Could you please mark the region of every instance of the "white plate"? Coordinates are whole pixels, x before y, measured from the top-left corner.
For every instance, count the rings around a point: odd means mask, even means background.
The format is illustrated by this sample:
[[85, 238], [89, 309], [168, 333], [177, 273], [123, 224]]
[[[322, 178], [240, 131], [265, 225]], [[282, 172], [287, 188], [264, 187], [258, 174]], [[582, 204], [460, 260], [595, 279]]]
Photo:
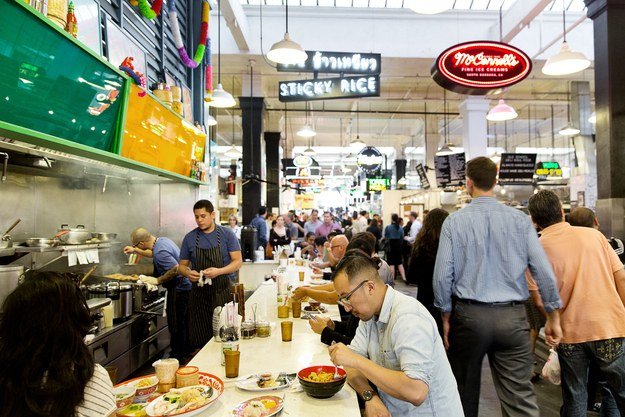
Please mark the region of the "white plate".
[[[189, 417], [203, 412], [223, 393], [224, 387], [223, 383], [220, 379], [209, 374], [202, 374], [200, 380], [200, 381], [206, 385], [199, 385], [187, 387], [176, 390], [172, 390], [169, 392], [160, 396], [148, 404], [145, 410], [148, 416], [180, 416]], [[169, 413], [164, 413], [159, 408], [164, 404], [170, 403], [164, 398], [167, 396], [171, 397], [177, 391], [181, 393], [194, 388], [200, 389], [203, 393], [210, 388], [210, 396], [208, 396], [208, 402], [198, 407], [196, 407], [184, 412], [176, 411], [171, 411]]]
[[279, 390], [290, 387], [297, 379], [296, 373], [286, 374], [289, 376], [282, 381], [282, 377], [278, 380], [281, 382], [277, 382], [275, 386], [264, 387], [260, 387], [258, 383], [259, 381], [259, 375], [264, 374], [262, 375], [271, 374], [271, 379], [275, 381], [280, 375], [280, 373], [268, 373], [262, 373], [251, 375], [247, 377], [241, 378], [235, 382], [235, 386], [243, 390], [247, 391], [262, 392]]
[[321, 279], [311, 279], [310, 282], [311, 285], [322, 285], [332, 282], [327, 280]]
[[283, 400], [281, 397], [266, 395], [265, 396], [257, 397], [243, 402], [237, 405], [232, 411], [232, 415], [236, 417], [243, 417], [245, 407], [252, 401], [262, 401], [260, 402], [268, 401], [272, 401], [277, 405], [265, 411], [260, 417], [269, 417], [274, 415], [281, 411], [284, 405]]

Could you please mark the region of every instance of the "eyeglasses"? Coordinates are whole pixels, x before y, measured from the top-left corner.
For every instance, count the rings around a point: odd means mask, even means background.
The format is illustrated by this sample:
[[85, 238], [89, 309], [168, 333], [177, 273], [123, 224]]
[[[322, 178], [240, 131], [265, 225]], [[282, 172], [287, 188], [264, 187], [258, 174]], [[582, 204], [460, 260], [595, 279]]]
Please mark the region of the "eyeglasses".
[[364, 280], [366, 281], [363, 281], [359, 284], [352, 290], [343, 296], [340, 296], [336, 302], [344, 307], [351, 307], [352, 305], [349, 299], [354, 293], [366, 283], [370, 281], [368, 280]]
[[143, 241], [140, 241], [135, 244], [133, 244], [133, 248], [137, 248], [142, 242], [143, 244]]
[[332, 249], [340, 247], [345, 246], [344, 244], [339, 244], [337, 245], [331, 245], [330, 248]]

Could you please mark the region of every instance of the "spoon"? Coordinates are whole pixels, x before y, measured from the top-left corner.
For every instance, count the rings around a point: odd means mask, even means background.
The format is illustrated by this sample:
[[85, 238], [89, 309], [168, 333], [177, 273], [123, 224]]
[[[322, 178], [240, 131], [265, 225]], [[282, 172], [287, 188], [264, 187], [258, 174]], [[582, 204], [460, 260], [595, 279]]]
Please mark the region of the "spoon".
[[338, 365], [335, 364], [335, 371], [333, 379], [336, 380], [340, 379], [340, 376], [338, 372]]

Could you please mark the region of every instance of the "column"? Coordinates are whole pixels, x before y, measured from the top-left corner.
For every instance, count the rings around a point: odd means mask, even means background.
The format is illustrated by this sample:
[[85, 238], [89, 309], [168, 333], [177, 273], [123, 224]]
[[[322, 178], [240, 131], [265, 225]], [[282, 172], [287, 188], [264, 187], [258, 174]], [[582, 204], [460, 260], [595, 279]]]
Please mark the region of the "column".
[[281, 137], [281, 132], [265, 132], [264, 135], [265, 142], [266, 164], [267, 196], [266, 201], [267, 207], [280, 207], [280, 197], [279, 172], [280, 168], [279, 159], [279, 148]]
[[[396, 181], [398, 181], [404, 177], [405, 177], [406, 173], [406, 169], [407, 161], [406, 159], [396, 159], [395, 162], [395, 174]], [[396, 183], [396, 189], [405, 188], [405, 186], [402, 186]]]
[[[438, 143], [440, 139], [440, 135], [436, 132], [428, 131], [432, 129], [430, 128], [426, 133], [424, 142], [425, 152], [425, 163], [426, 173], [429, 182], [432, 188], [437, 188], [436, 178], [435, 173], [435, 165], [434, 160], [436, 153], [438, 150]], [[432, 117], [429, 120], [428, 126], [433, 126], [435, 129], [438, 123], [431, 123]], [[426, 114], [425, 117], [429, 117]]]
[[487, 123], [486, 116], [490, 106], [488, 100], [482, 96], [469, 96], [459, 106], [460, 113], [463, 121], [463, 145], [466, 158], [467, 161], [478, 156], [487, 156]]
[[242, 132], [243, 158], [242, 176], [243, 180], [242, 193], [242, 214], [243, 224], [249, 224], [257, 212], [263, 201], [261, 194], [261, 183], [254, 180], [250, 180], [250, 177], [261, 178], [261, 135], [263, 128], [264, 97], [239, 97], [239, 101], [242, 112]]
[[570, 185], [570, 196], [572, 201], [577, 201], [578, 191], [584, 191], [585, 206], [594, 210], [596, 208], [597, 192], [597, 171], [595, 150], [595, 146], [592, 135], [592, 126], [588, 120], [591, 114], [590, 95], [590, 83], [587, 81], [574, 81], [570, 83], [570, 92], [571, 120], [574, 125], [579, 127], [581, 133], [572, 139], [577, 159], [577, 166], [572, 169]]
[[625, 32], [622, 27], [625, 20], [625, 9], [622, 1], [606, 0], [584, 0], [587, 7], [587, 16], [593, 20], [594, 31], [595, 81], [596, 143], [598, 186], [597, 214], [602, 230], [605, 234], [622, 238], [625, 234], [625, 180], [625, 166], [622, 162], [625, 155], [625, 141], [623, 137], [625, 130], [625, 74], [622, 70], [622, 64], [625, 60]]

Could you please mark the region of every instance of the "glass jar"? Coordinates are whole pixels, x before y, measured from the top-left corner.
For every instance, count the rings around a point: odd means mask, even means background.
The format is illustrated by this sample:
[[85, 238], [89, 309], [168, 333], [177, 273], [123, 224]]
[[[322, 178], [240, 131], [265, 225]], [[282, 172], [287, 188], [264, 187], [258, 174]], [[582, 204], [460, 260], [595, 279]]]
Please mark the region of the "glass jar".
[[256, 336], [264, 338], [265, 337], [269, 337], [271, 333], [271, 330], [270, 325], [268, 321], [260, 321], [256, 323]]
[[254, 322], [250, 321], [246, 321], [242, 323], [241, 328], [241, 337], [244, 339], [250, 339], [255, 337], [256, 335], [256, 325]]

